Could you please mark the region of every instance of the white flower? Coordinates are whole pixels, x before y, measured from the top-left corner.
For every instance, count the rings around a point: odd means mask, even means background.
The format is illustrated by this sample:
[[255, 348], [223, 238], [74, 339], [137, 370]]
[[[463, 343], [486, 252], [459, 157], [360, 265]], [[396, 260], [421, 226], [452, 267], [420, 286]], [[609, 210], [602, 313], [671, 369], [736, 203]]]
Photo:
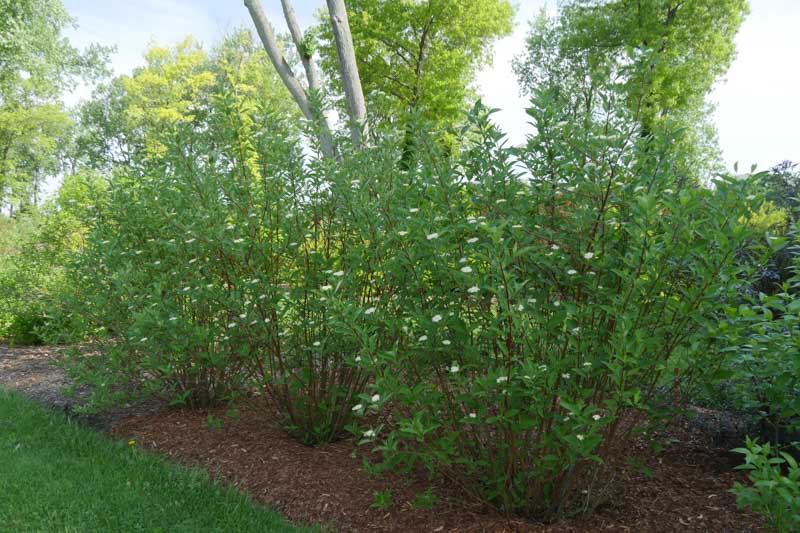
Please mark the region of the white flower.
[[569, 379], [571, 377], [569, 373], [564, 373], [560, 376], [564, 379]]
[[236, 323], [232, 322], [227, 325], [228, 328], [232, 328], [236, 327]]
[[503, 383], [508, 381], [508, 380], [507, 376], [501, 376], [497, 378], [496, 381], [498, 384]]
[[495, 200], [497, 201], [494, 203], [499, 204], [504, 203], [508, 200], [500, 198], [502, 199]]
[[419, 212], [419, 208], [410, 208], [409, 211], [411, 213], [415, 213]]
[[469, 418], [474, 419], [477, 417], [476, 413], [469, 413]]
[[554, 250], [559, 250], [559, 246], [555, 244], [553, 244], [552, 246], [551, 244], [551, 249]]
[[437, 323], [441, 321], [442, 320], [442, 316], [438, 314], [432, 317], [432, 321], [435, 323]]
[[474, 294], [480, 291], [479, 287], [475, 286], [473, 286], [468, 289], [467, 290], [468, 293], [473, 294]]
[[365, 315], [369, 315], [374, 313], [376, 310], [376, 308], [375, 307], [371, 307], [367, 309], [366, 309], [364, 313]]
[[362, 360], [361, 356], [356, 356], [355, 358], [355, 362], [357, 362], [357, 363], [361, 361]]
[[192, 289], [191, 288], [190, 286], [189, 286], [183, 288], [183, 291], [186, 292]]
[[371, 438], [376, 436], [376, 434], [374, 430], [371, 429], [364, 432], [363, 435], [366, 438]]
[[577, 334], [580, 330], [580, 327], [576, 327], [572, 329], [572, 332]]
[[247, 317], [246, 313], [241, 313], [243, 314], [239, 314], [239, 318], [243, 319]]
[[475, 243], [479, 240], [477, 237], [474, 237], [467, 239], [466, 243], [471, 244]]
[[448, 346], [451, 344], [451, 341], [446, 339], [442, 341], [442, 343], [443, 345]]
[[524, 310], [524, 306], [523, 304], [519, 304], [517, 308], [519, 312], [525, 311]]
[[332, 288], [332, 286], [328, 284], [321, 286], [321, 290], [326, 291], [331, 290]]
[[593, 420], [598, 421], [602, 418], [601, 415], [597, 414], [595, 414], [592, 416]]
[[169, 321], [176, 321], [177, 319], [177, 317], [173, 316], [172, 315], [169, 319]]
[[594, 257], [594, 253], [592, 252], [587, 252], [584, 254], [584, 258], [587, 259], [591, 259]]
[[538, 301], [534, 298], [530, 298], [526, 301], [529, 303], [533, 304], [537, 302]]
[[145, 342], [148, 340], [148, 337], [142, 337], [140, 340], [140, 342], [144, 343]]
[[161, 261], [159, 260], [156, 261], [152, 264], [156, 265], [156, 266], [161, 264]]
[[408, 234], [408, 231], [402, 230], [397, 232], [399, 236], [404, 236]]
[[516, 224], [512, 225], [512, 228], [516, 229], [520, 229], [523, 228], [523, 225], [519, 224]]
[[584, 362], [582, 366], [585, 367], [591, 367], [592, 365], [592, 363], [590, 362]]
[[472, 272], [472, 268], [469, 266], [465, 266], [460, 269], [462, 273], [470, 273]]
[[450, 368], [450, 372], [452, 373], [456, 373], [459, 372], [460, 368], [457, 363], [453, 363]]
[[568, 275], [573, 275], [577, 274], [577, 271], [574, 269], [569, 269], [567, 272]]
[[363, 405], [359, 403], [360, 404], [355, 405], [352, 409], [352, 411], [360, 411], [363, 407]]
[[340, 270], [333, 273], [333, 276], [340, 277], [344, 275], [344, 272]]
[[321, 345], [320, 341], [314, 341], [313, 344], [313, 346], [318, 347]]
[[581, 434], [577, 434], [576, 437], [579, 441], [583, 441], [585, 438], [585, 436]]
[[419, 337], [418, 341], [420, 342], [424, 342], [428, 340], [428, 339], [427, 335], [423, 335]]
[[467, 258], [465, 257], [463, 257], [459, 259], [459, 263], [465, 263], [467, 262]]
[[372, 402], [378, 402], [380, 399], [380, 395], [378, 394], [376, 394], [371, 397]]
[[191, 264], [195, 263], [197, 260], [198, 259], [194, 258], [188, 261], [190, 262], [187, 263]]
[[560, 306], [561, 303], [560, 300], [557, 300], [552, 304], [557, 307]]
[[426, 240], [433, 240], [438, 238], [439, 236], [439, 234], [434, 232], [434, 233], [427, 234], [426, 238], [428, 239]]

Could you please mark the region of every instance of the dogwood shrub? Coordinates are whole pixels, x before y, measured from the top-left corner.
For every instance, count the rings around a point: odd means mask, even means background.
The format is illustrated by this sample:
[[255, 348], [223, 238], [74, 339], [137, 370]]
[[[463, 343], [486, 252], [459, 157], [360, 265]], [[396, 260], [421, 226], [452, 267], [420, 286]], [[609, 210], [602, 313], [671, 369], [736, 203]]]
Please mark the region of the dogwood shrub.
[[[704, 335], [714, 324], [720, 297], [733, 288], [738, 270], [733, 258], [747, 230], [738, 221], [747, 205], [739, 183], [730, 179], [717, 180], [713, 189], [677, 189], [678, 179], [654, 146], [609, 118], [600, 129], [587, 129], [559, 119], [545, 104], [531, 110], [541, 133], [523, 150], [506, 149], [486, 110], [477, 105], [463, 134], [464, 150], [458, 158], [450, 158], [419, 138], [412, 170], [372, 181], [372, 193], [360, 201], [360, 220], [372, 297], [369, 302], [350, 302], [349, 324], [364, 341], [361, 365], [376, 377], [354, 409], [365, 418], [359, 434], [383, 454], [385, 468], [411, 470], [421, 468], [445, 478], [471, 496], [505, 511], [547, 520], [598, 504], [608, 478], [599, 474], [639, 419], [655, 412], [655, 395], [667, 376], [677, 372], [684, 379], [710, 362]], [[388, 413], [383, 419], [370, 413]]]

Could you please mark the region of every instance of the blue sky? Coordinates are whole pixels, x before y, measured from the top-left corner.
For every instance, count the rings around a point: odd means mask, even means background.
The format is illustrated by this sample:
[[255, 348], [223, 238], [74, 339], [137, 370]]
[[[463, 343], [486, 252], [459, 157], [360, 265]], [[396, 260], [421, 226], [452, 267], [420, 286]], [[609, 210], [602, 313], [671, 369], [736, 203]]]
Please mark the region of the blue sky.
[[[738, 55], [724, 81], [717, 86], [710, 97], [717, 107], [715, 117], [724, 159], [729, 168], [738, 160], [740, 170], [748, 170], [752, 163], [763, 169], [784, 159], [800, 162], [800, 73], [797, 67], [800, 55], [800, 0], [751, 0], [751, 14], [744, 23], [737, 38]], [[68, 34], [74, 44], [81, 47], [94, 42], [118, 47], [111, 63], [116, 73], [122, 74], [143, 63], [142, 55], [150, 42], [168, 44], [178, 42], [190, 33], [209, 46], [235, 27], [252, 27], [246, 9], [240, 0], [64, 0], [65, 6], [80, 26]], [[478, 74], [477, 88], [486, 103], [501, 110], [495, 117], [512, 142], [521, 142], [531, 130], [524, 111], [526, 100], [519, 96], [519, 89], [511, 68], [511, 59], [523, 50], [527, 23], [542, 6], [552, 9], [558, 0], [517, 0], [517, 26], [513, 35], [496, 43], [494, 64]], [[294, 0], [294, 6], [303, 27], [313, 22], [315, 10], [324, 5], [324, 0]], [[279, 0], [262, 0], [262, 5], [278, 31], [285, 31]], [[88, 93], [84, 88], [70, 98], [72, 102]]]

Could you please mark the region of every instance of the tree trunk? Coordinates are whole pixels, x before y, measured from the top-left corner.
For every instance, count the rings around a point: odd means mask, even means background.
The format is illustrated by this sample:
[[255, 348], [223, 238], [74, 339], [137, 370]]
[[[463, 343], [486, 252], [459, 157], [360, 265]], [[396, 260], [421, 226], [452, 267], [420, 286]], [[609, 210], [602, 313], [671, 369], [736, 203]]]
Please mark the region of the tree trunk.
[[366, 107], [356, 61], [355, 53], [344, 0], [327, 0], [331, 23], [339, 61], [339, 68], [347, 101], [350, 120], [351, 138], [354, 144], [359, 145], [362, 141], [362, 136], [366, 136], [367, 132], [366, 117]]
[[281, 0], [284, 16], [297, 51], [302, 63], [308, 83], [308, 96], [310, 107], [320, 130], [320, 137], [321, 145], [333, 147], [331, 151], [335, 153], [335, 146], [332, 140], [330, 126], [320, 104], [322, 96], [322, 87], [312, 52], [308, 50], [294, 10], [290, 0]]
[[[273, 29], [262, 8], [259, 0], [244, 0], [244, 4], [248, 9], [263, 45], [273, 65], [293, 98], [307, 119], [318, 125], [320, 132], [320, 146], [325, 157], [335, 157], [335, 152], [329, 127], [322, 114], [315, 113], [310, 102], [308, 95], [300, 82], [294, 75], [279, 46]], [[296, 21], [293, 11], [289, 5], [289, 11], [292, 15], [296, 27]], [[290, 31], [293, 24], [289, 21]], [[284, 0], [284, 5], [288, 4], [288, 0]], [[303, 54], [301, 50], [301, 59]]]

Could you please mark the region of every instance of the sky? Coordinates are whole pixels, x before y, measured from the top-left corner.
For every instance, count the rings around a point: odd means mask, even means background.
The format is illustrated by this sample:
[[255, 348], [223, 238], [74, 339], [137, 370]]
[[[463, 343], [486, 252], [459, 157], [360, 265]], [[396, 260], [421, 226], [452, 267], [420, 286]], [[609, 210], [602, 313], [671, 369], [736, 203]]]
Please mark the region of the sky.
[[[800, 163], [800, 73], [797, 67], [800, 54], [800, 0], [750, 0], [751, 12], [736, 38], [737, 56], [724, 80], [717, 84], [709, 98], [716, 105], [715, 118], [724, 161], [729, 169], [738, 161], [740, 173], [754, 165], [763, 170], [787, 158]], [[77, 21], [78, 27], [67, 33], [74, 46], [83, 47], [93, 42], [117, 47], [111, 65], [116, 74], [124, 74], [143, 64], [143, 54], [150, 43], [173, 44], [191, 34], [209, 47], [230, 31], [241, 26], [252, 27], [247, 10], [239, 0], [64, 0], [65, 7]], [[511, 67], [512, 59], [523, 51], [528, 22], [543, 7], [553, 11], [558, 0], [512, 0], [517, 6], [516, 29], [512, 35], [495, 43], [493, 64], [483, 69], [477, 77], [476, 86], [485, 104], [500, 110], [494, 118], [513, 143], [521, 143], [532, 130], [523, 111], [527, 106]], [[303, 28], [314, 22], [314, 12], [324, 5], [324, 0], [294, 0], [294, 6]], [[279, 0], [261, 0], [267, 15], [279, 32], [286, 31]], [[74, 103], [90, 93], [86, 87], [67, 98], [68, 103]]]

